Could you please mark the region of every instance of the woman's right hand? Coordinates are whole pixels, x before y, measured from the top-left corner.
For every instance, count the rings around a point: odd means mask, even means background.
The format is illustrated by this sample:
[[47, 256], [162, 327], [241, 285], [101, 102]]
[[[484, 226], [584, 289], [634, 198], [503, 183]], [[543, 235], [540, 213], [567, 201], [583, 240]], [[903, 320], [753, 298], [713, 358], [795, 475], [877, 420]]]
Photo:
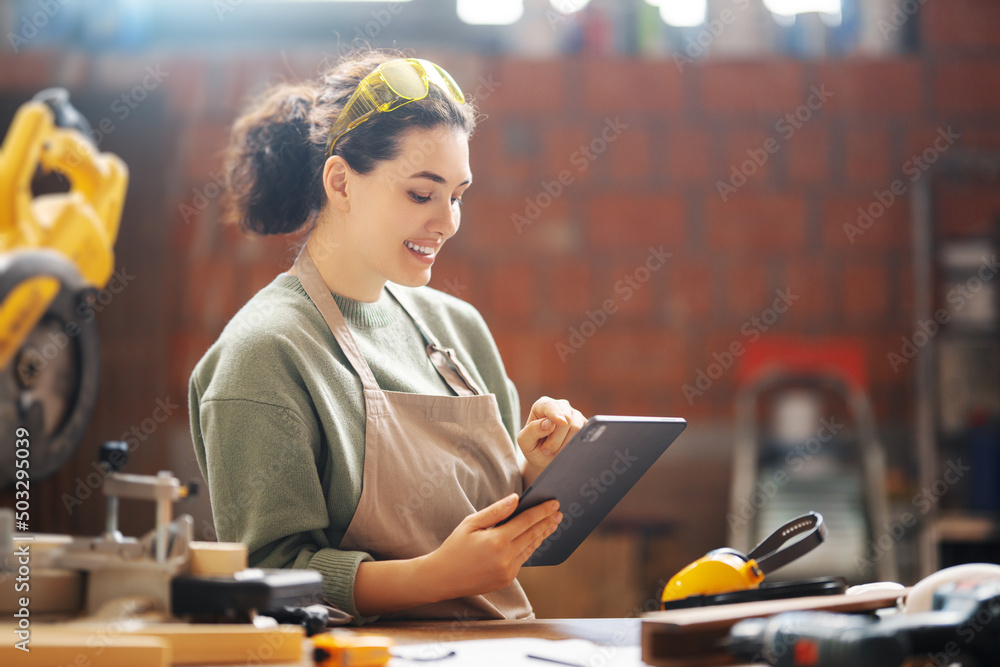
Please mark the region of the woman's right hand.
[[444, 599], [487, 593], [504, 587], [512, 583], [523, 564], [548, 536], [554, 532], [562, 518], [557, 501], [553, 500], [528, 509], [503, 525], [495, 525], [510, 516], [517, 507], [518, 494], [512, 494], [478, 512], [468, 516], [459, 524], [439, 548], [426, 556], [426, 563], [430, 580]]

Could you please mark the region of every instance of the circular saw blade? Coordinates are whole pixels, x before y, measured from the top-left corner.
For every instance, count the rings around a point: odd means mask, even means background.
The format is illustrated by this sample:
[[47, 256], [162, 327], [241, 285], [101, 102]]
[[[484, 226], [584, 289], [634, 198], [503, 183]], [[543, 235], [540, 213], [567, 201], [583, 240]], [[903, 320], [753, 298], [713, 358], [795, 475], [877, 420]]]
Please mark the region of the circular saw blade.
[[[35, 276], [52, 276], [60, 281], [60, 290], [44, 315], [24, 339], [13, 358], [0, 372], [0, 429], [9, 445], [0, 448], [0, 490], [14, 485], [16, 472], [13, 434], [17, 428], [26, 428], [29, 434], [31, 480], [40, 480], [54, 473], [68, 461], [79, 445], [96, 404], [100, 362], [97, 327], [89, 303], [95, 291], [84, 284], [73, 266], [59, 255], [48, 251], [32, 251], [19, 254], [0, 265], [0, 301], [21, 282]], [[81, 315], [89, 315], [89, 321], [83, 321]]]

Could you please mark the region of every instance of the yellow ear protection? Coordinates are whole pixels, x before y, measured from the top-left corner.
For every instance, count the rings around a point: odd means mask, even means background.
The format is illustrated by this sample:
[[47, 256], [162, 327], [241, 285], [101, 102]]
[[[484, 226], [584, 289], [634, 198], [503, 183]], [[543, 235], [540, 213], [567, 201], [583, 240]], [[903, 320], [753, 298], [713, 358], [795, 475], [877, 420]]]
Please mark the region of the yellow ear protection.
[[[714, 550], [684, 568], [671, 579], [663, 590], [661, 604], [695, 595], [710, 595], [757, 588], [768, 574], [806, 554], [825, 540], [827, 533], [821, 514], [811, 512], [787, 523], [764, 540], [746, 556], [735, 549], [725, 548]], [[802, 538], [789, 546], [782, 548], [792, 537], [805, 534]]]

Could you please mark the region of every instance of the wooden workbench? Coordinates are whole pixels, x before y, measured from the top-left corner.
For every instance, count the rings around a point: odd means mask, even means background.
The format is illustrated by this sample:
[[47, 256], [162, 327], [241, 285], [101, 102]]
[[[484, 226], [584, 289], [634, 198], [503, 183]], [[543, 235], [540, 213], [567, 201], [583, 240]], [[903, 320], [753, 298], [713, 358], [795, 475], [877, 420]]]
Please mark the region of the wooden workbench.
[[[350, 631], [359, 634], [374, 634], [391, 637], [397, 644], [443, 643], [467, 640], [515, 638], [535, 638], [555, 640], [580, 639], [591, 641], [602, 646], [639, 648], [641, 629], [641, 618], [590, 619], [556, 619], [517, 621], [402, 621], [380, 622], [358, 628], [345, 628]], [[283, 665], [275, 667], [314, 667], [308, 650], [304, 650], [303, 660], [293, 665]], [[428, 663], [428, 665], [438, 664], [448, 667], [464, 667], [452, 659]], [[634, 667], [642, 667], [647, 664], [637, 660]], [[623, 665], [619, 656], [613, 665]], [[538, 662], [539, 667], [546, 663]]]

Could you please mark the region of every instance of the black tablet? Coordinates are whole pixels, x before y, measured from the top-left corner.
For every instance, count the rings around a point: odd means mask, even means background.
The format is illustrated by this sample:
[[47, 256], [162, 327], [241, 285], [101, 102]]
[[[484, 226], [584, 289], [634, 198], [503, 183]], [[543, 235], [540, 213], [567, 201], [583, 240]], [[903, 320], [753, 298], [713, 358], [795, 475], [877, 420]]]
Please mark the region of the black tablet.
[[566, 560], [570, 555], [617, 504], [686, 427], [686, 420], [679, 418], [609, 416], [593, 416], [575, 435], [522, 495], [513, 517], [531, 507], [552, 499], [559, 500], [563, 519], [556, 531], [545, 540], [526, 562], [525, 566], [556, 565]]

